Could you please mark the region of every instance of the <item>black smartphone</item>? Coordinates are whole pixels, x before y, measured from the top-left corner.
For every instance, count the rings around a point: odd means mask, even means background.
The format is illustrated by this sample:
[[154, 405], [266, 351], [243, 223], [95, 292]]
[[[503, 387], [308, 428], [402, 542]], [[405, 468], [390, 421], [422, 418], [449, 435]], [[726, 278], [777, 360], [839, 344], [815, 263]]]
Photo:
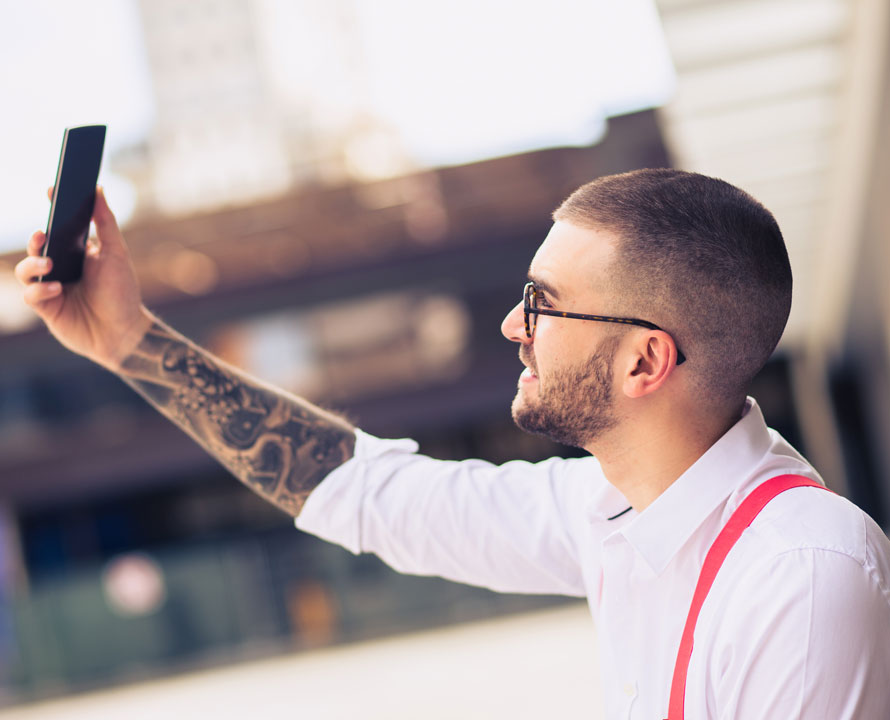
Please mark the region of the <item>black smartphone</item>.
[[82, 274], [86, 245], [95, 199], [96, 187], [103, 152], [106, 128], [103, 124], [69, 128], [65, 129], [46, 231], [47, 238], [43, 250], [43, 255], [52, 258], [53, 268], [41, 280], [68, 283], [77, 282]]

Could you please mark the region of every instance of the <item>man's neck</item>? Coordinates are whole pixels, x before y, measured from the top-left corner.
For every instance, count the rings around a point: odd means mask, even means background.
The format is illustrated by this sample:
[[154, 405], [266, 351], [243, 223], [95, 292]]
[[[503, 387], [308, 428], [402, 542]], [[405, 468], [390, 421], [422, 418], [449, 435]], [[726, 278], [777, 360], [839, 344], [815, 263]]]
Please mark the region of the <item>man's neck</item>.
[[634, 429], [625, 433], [620, 428], [600, 446], [587, 448], [598, 459], [606, 477], [627, 499], [637, 512], [644, 510], [689, 468], [737, 422], [739, 415], [735, 414], [722, 422], [695, 422], [688, 418], [679, 424], [676, 415], [667, 423], [655, 423], [647, 427], [640, 422], [622, 424]]

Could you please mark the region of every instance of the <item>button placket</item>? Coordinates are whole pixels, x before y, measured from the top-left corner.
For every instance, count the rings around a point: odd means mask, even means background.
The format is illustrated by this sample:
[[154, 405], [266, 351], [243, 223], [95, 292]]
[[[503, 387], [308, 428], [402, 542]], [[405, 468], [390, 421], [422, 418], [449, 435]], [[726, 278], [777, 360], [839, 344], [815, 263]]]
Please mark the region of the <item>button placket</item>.
[[638, 685], [636, 681], [628, 682], [623, 685], [622, 690], [623, 694], [627, 697], [627, 702], [625, 716], [626, 720], [631, 720], [631, 715], [635, 701], [638, 695]]

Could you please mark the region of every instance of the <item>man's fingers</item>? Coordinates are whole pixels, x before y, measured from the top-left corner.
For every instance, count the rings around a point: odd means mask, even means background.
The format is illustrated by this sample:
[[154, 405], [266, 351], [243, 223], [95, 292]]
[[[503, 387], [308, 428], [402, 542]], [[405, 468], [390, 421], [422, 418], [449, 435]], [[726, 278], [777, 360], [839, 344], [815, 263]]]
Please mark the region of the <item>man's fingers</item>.
[[109, 207], [102, 186], [97, 189], [92, 219], [96, 227], [98, 247], [113, 254], [122, 252], [126, 253], [125, 243], [114, 215]]
[[46, 258], [29, 256], [18, 263], [15, 267], [14, 272], [15, 276], [21, 283], [26, 285], [32, 283], [38, 278], [46, 274], [51, 270], [52, 264], [50, 259]]
[[41, 253], [47, 237], [43, 231], [36, 231], [31, 236], [27, 245], [27, 254], [30, 256], [35, 256]]
[[93, 220], [99, 233], [106, 232], [110, 230], [119, 232], [114, 215], [108, 205], [104, 194], [104, 190], [101, 186], [97, 187], [96, 196], [93, 212]]
[[32, 283], [27, 286], [23, 294], [24, 299], [27, 304], [37, 309], [45, 302], [57, 298], [62, 292], [62, 284], [56, 281], [47, 283]]

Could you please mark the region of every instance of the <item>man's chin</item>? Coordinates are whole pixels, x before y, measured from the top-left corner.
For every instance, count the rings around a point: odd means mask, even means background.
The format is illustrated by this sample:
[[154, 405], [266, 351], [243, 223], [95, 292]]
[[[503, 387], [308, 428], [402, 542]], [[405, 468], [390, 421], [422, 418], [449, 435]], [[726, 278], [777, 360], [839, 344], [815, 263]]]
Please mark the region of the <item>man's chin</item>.
[[511, 407], [511, 413], [514, 421], [520, 428], [524, 429], [523, 424], [524, 418], [534, 411], [529, 406], [528, 399], [525, 397], [523, 388], [521, 386], [514, 397]]
[[543, 408], [531, 405], [520, 390], [515, 397], [511, 409], [512, 419], [519, 429], [527, 433], [540, 436], [561, 444], [574, 447], [584, 447], [584, 443], [577, 433], [569, 430], [568, 424], [560, 421], [549, 413]]
[[548, 422], [546, 422], [542, 412], [530, 404], [527, 399], [523, 397], [523, 391], [520, 389], [513, 401], [511, 408], [511, 412], [514, 423], [522, 430], [528, 433], [539, 435], [547, 437], [551, 437], [550, 427]]

